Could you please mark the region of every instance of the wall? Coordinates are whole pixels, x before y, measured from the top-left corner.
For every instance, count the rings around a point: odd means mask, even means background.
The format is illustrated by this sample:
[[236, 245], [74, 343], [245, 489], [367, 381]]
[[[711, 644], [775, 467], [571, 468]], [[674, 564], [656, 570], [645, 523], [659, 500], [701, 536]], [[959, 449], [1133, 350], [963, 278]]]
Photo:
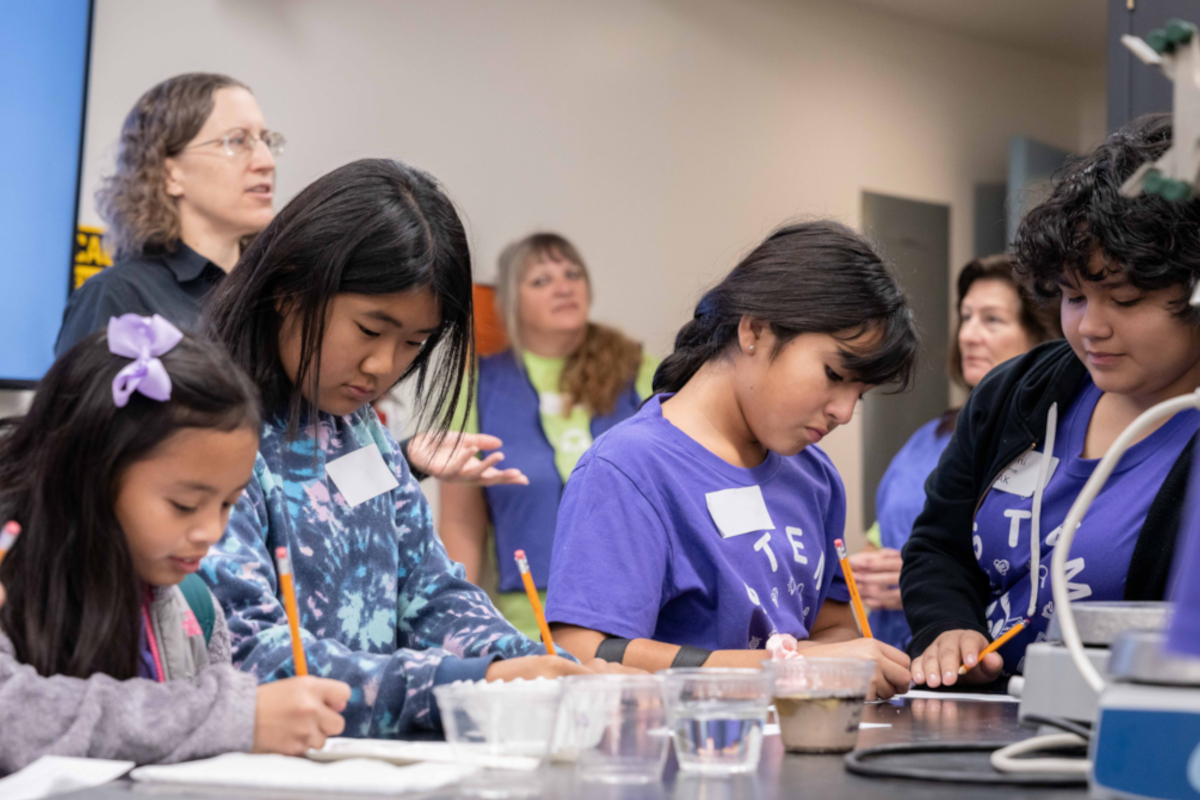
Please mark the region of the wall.
[[[284, 201], [317, 176], [355, 157], [392, 156], [420, 165], [443, 180], [468, 221], [480, 276], [486, 280], [502, 244], [537, 227], [558, 229], [575, 239], [592, 266], [596, 285], [595, 316], [619, 325], [663, 354], [700, 293], [781, 220], [828, 215], [856, 225], [862, 189], [951, 204], [951, 263], [964, 264], [972, 251], [973, 185], [1004, 178], [1007, 139], [1019, 132], [1070, 150], [1103, 136], [1103, 74], [832, 2], [792, 0], [581, 0], [471, 1], [191, 0], [97, 0], [81, 223], [97, 223], [91, 196], [109, 168], [121, 119], [141, 92], [166, 76], [189, 70], [227, 71], [255, 89], [270, 125], [289, 135], [289, 150], [279, 161], [279, 198]], [[848, 484], [851, 536], [860, 529], [860, 442], [857, 422], [833, 434], [825, 443]]]

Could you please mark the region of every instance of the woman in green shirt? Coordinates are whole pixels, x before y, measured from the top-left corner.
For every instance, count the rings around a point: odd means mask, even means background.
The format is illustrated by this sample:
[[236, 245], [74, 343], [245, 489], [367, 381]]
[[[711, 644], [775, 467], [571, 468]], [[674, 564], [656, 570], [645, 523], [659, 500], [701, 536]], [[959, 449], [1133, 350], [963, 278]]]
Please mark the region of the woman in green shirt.
[[515, 549], [525, 549], [534, 580], [544, 599], [558, 507], [564, 484], [580, 457], [600, 434], [632, 415], [648, 395], [657, 360], [644, 354], [640, 345], [613, 328], [590, 322], [591, 286], [587, 268], [577, 249], [564, 236], [539, 232], [508, 246], [500, 255], [497, 300], [511, 348], [479, 361], [475, 398], [464, 430], [493, 435], [504, 441], [504, 467], [519, 469], [528, 479], [528, 485], [477, 486], [443, 482], [440, 487], [440, 531], [449, 556], [465, 565], [468, 580], [479, 582], [490, 524], [494, 534], [498, 587], [497, 606], [512, 623], [528, 634], [537, 637], [537, 628], [513, 556]]

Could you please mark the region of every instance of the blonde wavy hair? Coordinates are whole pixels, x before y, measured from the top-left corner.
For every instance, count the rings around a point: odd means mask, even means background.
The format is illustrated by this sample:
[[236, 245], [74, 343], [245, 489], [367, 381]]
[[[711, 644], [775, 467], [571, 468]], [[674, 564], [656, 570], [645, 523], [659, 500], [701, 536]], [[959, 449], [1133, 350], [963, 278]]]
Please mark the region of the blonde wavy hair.
[[[561, 376], [559, 390], [564, 397], [563, 414], [568, 417], [575, 404], [582, 404], [597, 416], [612, 413], [619, 397], [636, 378], [642, 361], [642, 346], [614, 328], [589, 322], [583, 344], [568, 357]], [[592, 289], [589, 271], [578, 250], [564, 237], [555, 233], [539, 232], [508, 245], [501, 253], [498, 261], [497, 308], [515, 353], [520, 356], [523, 350], [520, 334], [520, 285], [530, 267], [543, 261], [566, 261], [579, 267], [583, 272], [590, 300]]]
[[143, 94], [126, 117], [120, 134], [115, 173], [105, 178], [95, 197], [99, 213], [110, 227], [105, 239], [116, 259], [138, 256], [149, 247], [173, 249], [182, 235], [176, 201], [167, 193], [165, 159], [178, 155], [199, 132], [213, 110], [213, 95], [216, 90], [229, 87], [249, 88], [225, 74], [187, 73], [165, 80]]

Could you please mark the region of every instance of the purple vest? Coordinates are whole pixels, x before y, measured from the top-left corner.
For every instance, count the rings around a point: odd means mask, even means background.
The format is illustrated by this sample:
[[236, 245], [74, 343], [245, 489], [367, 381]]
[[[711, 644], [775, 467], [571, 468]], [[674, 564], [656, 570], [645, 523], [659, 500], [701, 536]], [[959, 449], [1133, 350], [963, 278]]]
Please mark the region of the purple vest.
[[[525, 549], [536, 586], [541, 590], [547, 586], [558, 508], [564, 486], [555, 461], [555, 452], [541, 426], [538, 394], [511, 349], [482, 359], [479, 364], [478, 407], [479, 432], [498, 436], [503, 442], [503, 468], [519, 468], [530, 480], [529, 486], [497, 486], [484, 488], [495, 536], [500, 592], [519, 592], [524, 588], [512, 554], [517, 549]], [[609, 429], [635, 414], [641, 403], [632, 381], [619, 397], [614, 412], [604, 416], [593, 416], [590, 427], [593, 440]]]

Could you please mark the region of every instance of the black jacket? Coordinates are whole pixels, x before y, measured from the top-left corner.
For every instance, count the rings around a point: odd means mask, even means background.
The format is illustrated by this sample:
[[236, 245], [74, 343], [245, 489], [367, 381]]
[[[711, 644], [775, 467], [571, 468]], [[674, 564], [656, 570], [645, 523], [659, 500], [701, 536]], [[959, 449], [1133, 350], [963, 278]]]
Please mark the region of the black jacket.
[[[991, 371], [973, 391], [959, 418], [955, 433], [926, 484], [926, 503], [903, 550], [903, 566], [900, 579], [903, 606], [914, 635], [908, 652], [920, 655], [943, 631], [969, 629], [988, 635], [984, 610], [991, 599], [988, 578], [974, 558], [972, 543], [973, 517], [998, 474], [1033, 445], [1042, 446], [1049, 407], [1056, 401], [1064, 411], [1076, 395], [1087, 372], [1066, 341], [1058, 340], [1040, 345], [1024, 355]], [[1160, 600], [1164, 597], [1184, 500], [1195, 439], [1194, 435], [1169, 473], [1151, 505], [1137, 541], [1125, 582], [1125, 600]]]

